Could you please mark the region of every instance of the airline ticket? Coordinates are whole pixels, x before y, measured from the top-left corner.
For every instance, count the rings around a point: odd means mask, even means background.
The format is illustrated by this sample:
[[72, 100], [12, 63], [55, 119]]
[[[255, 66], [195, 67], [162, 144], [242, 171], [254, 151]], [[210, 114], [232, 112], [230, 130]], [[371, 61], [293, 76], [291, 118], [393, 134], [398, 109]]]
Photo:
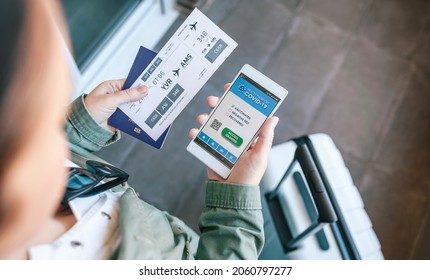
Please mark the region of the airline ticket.
[[160, 137], [207, 81], [237, 46], [237, 43], [201, 12], [195, 9], [164, 46], [132, 86], [147, 85], [149, 90], [147, 96], [140, 100], [122, 105], [120, 109], [152, 138], [156, 140]]

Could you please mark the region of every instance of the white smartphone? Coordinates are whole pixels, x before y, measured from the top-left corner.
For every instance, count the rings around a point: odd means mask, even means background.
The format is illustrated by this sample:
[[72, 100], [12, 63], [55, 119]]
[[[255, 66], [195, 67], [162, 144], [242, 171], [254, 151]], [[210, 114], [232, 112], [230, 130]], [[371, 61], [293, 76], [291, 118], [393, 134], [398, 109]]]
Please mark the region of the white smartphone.
[[207, 121], [201, 127], [197, 135], [190, 143], [187, 147], [187, 150], [214, 171], [222, 177], [226, 179], [229, 175], [240, 157], [249, 147], [258, 134], [260, 129], [266, 120], [272, 116], [287, 95], [288, 91], [249, 65], [244, 65], [209, 116]]

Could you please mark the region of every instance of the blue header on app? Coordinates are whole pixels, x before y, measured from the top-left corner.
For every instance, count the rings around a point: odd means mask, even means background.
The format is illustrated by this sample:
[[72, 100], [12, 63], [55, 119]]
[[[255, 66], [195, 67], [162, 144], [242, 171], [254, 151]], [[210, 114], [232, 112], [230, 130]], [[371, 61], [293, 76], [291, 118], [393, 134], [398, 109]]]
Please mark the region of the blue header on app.
[[230, 90], [231, 91], [243, 100], [256, 109], [266, 116], [269, 116], [270, 114], [277, 105], [277, 101], [261, 90], [254, 85], [246, 79], [240, 76], [239, 76], [235, 82], [232, 86]]

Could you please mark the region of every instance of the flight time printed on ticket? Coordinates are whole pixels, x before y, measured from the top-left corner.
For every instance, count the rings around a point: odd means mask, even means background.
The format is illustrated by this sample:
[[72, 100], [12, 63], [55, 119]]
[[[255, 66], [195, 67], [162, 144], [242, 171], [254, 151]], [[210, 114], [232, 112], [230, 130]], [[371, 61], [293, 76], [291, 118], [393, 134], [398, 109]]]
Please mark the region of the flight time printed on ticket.
[[120, 109], [126, 114], [152, 138], [157, 140], [214, 73], [236, 47], [237, 43], [232, 39], [200, 11], [196, 8], [164, 46], [132, 86], [147, 85], [149, 90], [147, 96], [140, 100], [122, 105]]

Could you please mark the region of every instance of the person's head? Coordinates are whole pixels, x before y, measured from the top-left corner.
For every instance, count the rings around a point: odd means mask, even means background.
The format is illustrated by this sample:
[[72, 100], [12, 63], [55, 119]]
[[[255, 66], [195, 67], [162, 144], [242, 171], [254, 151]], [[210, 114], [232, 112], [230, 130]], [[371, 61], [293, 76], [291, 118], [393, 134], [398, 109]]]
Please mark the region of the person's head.
[[67, 145], [63, 131], [65, 107], [71, 88], [71, 82], [58, 31], [53, 23], [55, 18], [61, 18], [60, 5], [52, 0], [1, 0], [0, 5], [0, 33], [2, 37], [0, 45], [0, 244], [0, 258], [8, 257], [16, 251], [24, 248], [51, 217], [58, 206], [65, 186], [67, 171], [64, 167], [64, 161], [67, 156]]

